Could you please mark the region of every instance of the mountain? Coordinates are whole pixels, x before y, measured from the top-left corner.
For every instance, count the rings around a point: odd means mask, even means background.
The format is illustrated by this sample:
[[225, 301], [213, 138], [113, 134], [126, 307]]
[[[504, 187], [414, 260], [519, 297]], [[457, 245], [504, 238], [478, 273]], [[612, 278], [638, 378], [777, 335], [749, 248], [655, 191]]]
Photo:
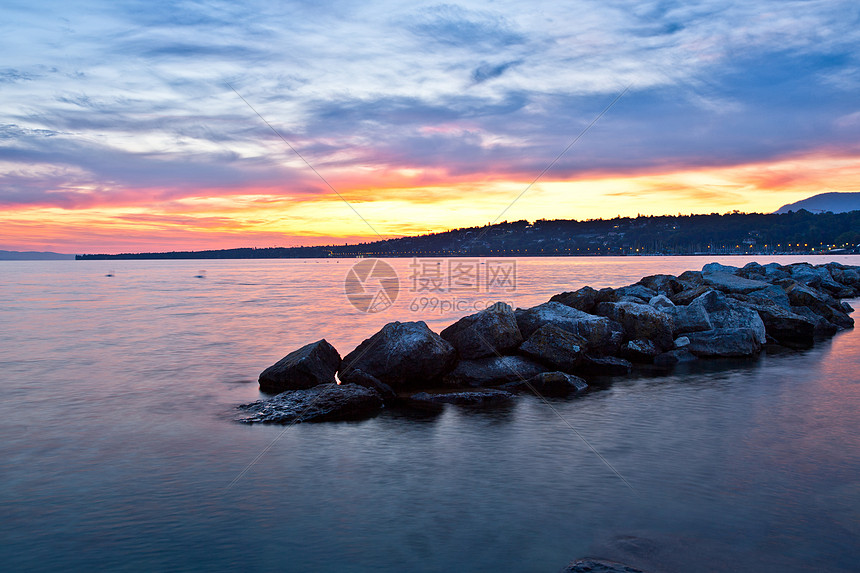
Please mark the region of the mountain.
[[76, 257], [74, 255], [51, 252], [40, 252], [28, 251], [24, 252], [18, 251], [12, 251], [0, 250], [0, 260], [72, 260]]
[[824, 212], [843, 213], [858, 210], [860, 210], [860, 192], [829, 192], [816, 195], [800, 201], [783, 206], [774, 213], [782, 214], [803, 209], [815, 213]]

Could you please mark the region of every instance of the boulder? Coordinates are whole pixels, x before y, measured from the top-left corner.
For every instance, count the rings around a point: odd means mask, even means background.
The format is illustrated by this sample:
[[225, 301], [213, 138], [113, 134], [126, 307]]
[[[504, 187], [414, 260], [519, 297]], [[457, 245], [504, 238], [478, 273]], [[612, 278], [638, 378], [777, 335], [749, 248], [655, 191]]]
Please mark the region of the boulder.
[[665, 367], [672, 366], [681, 363], [696, 361], [697, 357], [686, 348], [679, 348], [660, 354], [653, 359], [653, 365]]
[[389, 402], [394, 400], [398, 397], [395, 391], [388, 385], [382, 382], [375, 377], [367, 373], [360, 369], [354, 369], [349, 378], [351, 384], [354, 384], [375, 390], [380, 394], [385, 402]]
[[767, 281], [772, 282], [790, 277], [790, 274], [785, 267], [776, 263], [770, 263], [763, 266], [765, 273], [765, 277]]
[[589, 286], [585, 286], [576, 291], [568, 292], [564, 292], [553, 296], [549, 302], [558, 302], [565, 305], [582, 311], [587, 313], [591, 312], [596, 304], [597, 291]]
[[344, 357], [339, 377], [344, 382], [350, 382], [352, 373], [356, 370], [361, 370], [388, 385], [395, 391], [426, 386], [437, 381], [452, 368], [456, 359], [456, 351], [449, 343], [430, 330], [422, 320], [415, 322], [394, 322], [386, 324], [380, 331], [364, 341], [354, 350]]
[[662, 350], [672, 348], [673, 334], [673, 323], [669, 315], [646, 304], [640, 304], [629, 302], [619, 302], [615, 303], [599, 303], [594, 312], [620, 324], [627, 339], [649, 340]]
[[766, 280], [766, 268], [755, 262], [750, 262], [736, 272], [737, 275], [752, 280]]
[[553, 324], [545, 324], [533, 333], [519, 348], [520, 352], [527, 356], [554, 368], [567, 372], [573, 371], [580, 362], [585, 349], [586, 341], [578, 335], [562, 329]]
[[749, 328], [717, 328], [713, 330], [687, 334], [691, 344], [684, 348], [698, 357], [739, 357], [756, 355], [761, 349], [763, 342], [760, 342], [755, 331]]
[[590, 351], [605, 354], [614, 353], [619, 348], [621, 341], [620, 327], [605, 317], [595, 316], [567, 306], [558, 302], [549, 302], [527, 309], [519, 309], [515, 312], [518, 324], [523, 337], [528, 338], [539, 328], [547, 324], [551, 324], [581, 337], [585, 340], [586, 348]]
[[689, 345], [690, 341], [689, 337], [683, 336], [679, 336], [674, 342], [674, 347], [677, 349], [685, 347]]
[[265, 369], [259, 376], [259, 382], [260, 390], [267, 393], [278, 393], [288, 390], [306, 389], [322, 384], [335, 382], [335, 374], [341, 366], [341, 358], [337, 350], [324, 339], [320, 340], [306, 345], [292, 352], [273, 365]]
[[622, 287], [615, 290], [616, 300], [621, 300], [625, 298], [633, 298], [635, 302], [647, 303], [652, 298], [656, 296], [657, 292], [640, 284], [635, 284], [628, 286]]
[[669, 297], [672, 302], [677, 306], [686, 306], [698, 297], [712, 289], [701, 284], [684, 290]]
[[688, 306], [677, 306], [666, 311], [672, 319], [674, 328], [673, 335], [676, 336], [689, 332], [703, 331], [712, 329], [713, 325], [710, 320], [707, 312], [702, 306], [696, 305]]
[[517, 347], [523, 340], [519, 330], [514, 312], [508, 304], [499, 302], [475, 314], [465, 317], [441, 331], [441, 337], [446, 340], [455, 348], [462, 359], [471, 359], [483, 357], [505, 352]]
[[757, 290], [763, 289], [771, 286], [767, 282], [756, 280], [752, 280], [732, 274], [721, 272], [705, 274], [703, 278], [705, 286], [710, 286], [720, 291], [728, 294], [733, 293], [745, 294]]
[[681, 291], [685, 290], [685, 286], [673, 275], [661, 274], [656, 275], [651, 275], [643, 278], [637, 283], [650, 289], [661, 295], [668, 297]]
[[822, 316], [816, 313], [807, 307], [799, 306], [792, 306], [790, 311], [795, 314], [799, 315], [811, 321], [814, 325], [814, 338], [822, 338], [831, 337], [839, 331], [839, 327], [829, 321]]
[[454, 392], [433, 394], [425, 392], [416, 393], [409, 397], [409, 401], [419, 403], [442, 404], [453, 404], [463, 406], [490, 406], [504, 404], [510, 401], [514, 396], [509, 392], [503, 390], [491, 389], [484, 389], [486, 390], [474, 391]]
[[756, 311], [735, 299], [726, 297], [718, 291], [709, 291], [696, 299], [688, 306], [693, 307], [698, 306], [704, 309], [715, 329], [750, 329], [755, 333], [758, 344], [764, 344], [766, 340], [766, 330], [764, 324]]
[[513, 382], [503, 385], [501, 389], [513, 392], [527, 392], [536, 393], [541, 396], [550, 397], [555, 397], [566, 396], [572, 393], [583, 391], [587, 389], [588, 385], [582, 378], [563, 372], [546, 372], [537, 375], [526, 381], [521, 381]]
[[721, 274], [728, 274], [732, 275], [737, 273], [739, 271], [738, 267], [726, 265], [714, 262], [704, 265], [701, 272], [704, 278], [709, 275], [720, 273]]
[[775, 303], [768, 304], [757, 304], [753, 307], [759, 315], [764, 323], [767, 335], [780, 344], [794, 348], [801, 348], [810, 347], [814, 344], [815, 328], [815, 321], [786, 309]]
[[790, 309], [791, 303], [788, 296], [781, 287], [773, 285], [769, 285], [762, 289], [749, 292], [744, 300], [756, 304], [765, 304], [774, 303], [788, 310]]
[[660, 294], [651, 298], [648, 302], [649, 305], [657, 309], [665, 312], [669, 309], [675, 308], [675, 305], [666, 295]]
[[375, 390], [352, 384], [339, 385], [332, 383], [319, 385], [307, 389], [286, 391], [268, 399], [239, 406], [241, 410], [248, 412], [249, 416], [238, 419], [244, 423], [264, 423], [287, 424], [306, 422], [315, 422], [364, 419], [374, 416], [383, 408], [383, 399]]
[[821, 316], [841, 329], [853, 328], [854, 321], [841, 308], [837, 300], [826, 293], [814, 289], [809, 286], [796, 282], [788, 284], [784, 282], [783, 286], [793, 306], [807, 307], [815, 313]]
[[479, 387], [488, 386], [498, 386], [510, 382], [527, 380], [540, 373], [548, 370], [546, 367], [525, 357], [519, 356], [493, 356], [472, 360], [460, 360], [454, 369], [444, 377], [443, 383], [447, 385]]
[[631, 362], [622, 358], [611, 356], [596, 356], [585, 354], [579, 369], [580, 373], [607, 376], [628, 374], [632, 368]]
[[658, 347], [653, 341], [649, 340], [635, 339], [627, 342], [621, 349], [621, 353], [624, 358], [632, 362], [645, 363], [651, 363], [656, 356], [662, 353], [665, 348]]
[[700, 271], [686, 271], [678, 276], [677, 280], [683, 285], [685, 290], [703, 285], [703, 273]]

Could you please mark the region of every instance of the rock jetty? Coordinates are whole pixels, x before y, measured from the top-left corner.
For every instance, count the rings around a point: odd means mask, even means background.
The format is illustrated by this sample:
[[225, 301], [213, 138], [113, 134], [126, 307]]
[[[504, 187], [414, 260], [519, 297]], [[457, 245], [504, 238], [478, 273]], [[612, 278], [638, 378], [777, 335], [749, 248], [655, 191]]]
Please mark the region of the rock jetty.
[[767, 348], [803, 349], [854, 325], [851, 306], [840, 299], [860, 297], [860, 267], [831, 263], [820, 265], [801, 263], [787, 265], [750, 263], [741, 268], [711, 262], [700, 271], [687, 271], [679, 275], [652, 275], [625, 287], [596, 290], [587, 286], [571, 292], [562, 292], [536, 307], [515, 310], [501, 302], [458, 321], [436, 334], [423, 321], [390, 323], [343, 357], [324, 339], [295, 350], [259, 375], [260, 390], [277, 396], [239, 407], [250, 414], [240, 420], [249, 423], [284, 423], [360, 419], [376, 415], [385, 405], [402, 404], [420, 406], [447, 404], [481, 406], [506, 403], [521, 391], [547, 396], [562, 396], [584, 391], [591, 376], [624, 375], [640, 364], [662, 369], [702, 359], [754, 357]]

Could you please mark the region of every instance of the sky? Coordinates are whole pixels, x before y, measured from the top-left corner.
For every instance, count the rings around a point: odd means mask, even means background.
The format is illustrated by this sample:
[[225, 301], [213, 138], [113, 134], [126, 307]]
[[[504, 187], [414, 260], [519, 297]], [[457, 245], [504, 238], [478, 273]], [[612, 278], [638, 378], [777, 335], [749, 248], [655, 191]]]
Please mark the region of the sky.
[[439, 231], [500, 221], [724, 212], [771, 212], [783, 205], [823, 192], [860, 190], [860, 3], [849, 1], [638, 1], [340, 2], [4, 0], [0, 13], [0, 249], [98, 253], [333, 244]]

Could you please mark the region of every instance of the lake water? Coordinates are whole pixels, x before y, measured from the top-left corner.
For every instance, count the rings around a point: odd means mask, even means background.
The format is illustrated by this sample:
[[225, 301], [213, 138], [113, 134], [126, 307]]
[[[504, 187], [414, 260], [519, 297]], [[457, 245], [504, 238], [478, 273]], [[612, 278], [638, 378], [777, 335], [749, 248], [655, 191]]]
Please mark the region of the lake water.
[[[410, 292], [410, 259], [389, 260], [403, 281], [396, 304], [378, 314], [360, 313], [345, 299], [343, 281], [354, 260], [1, 262], [0, 271], [0, 568], [5, 570], [488, 571], [557, 571], [572, 559], [586, 555], [613, 557], [658, 571], [857, 571], [860, 549], [860, 330], [844, 332], [808, 351], [764, 356], [759, 360], [729, 364], [707, 362], [669, 376], [634, 375], [598, 386], [583, 396], [547, 403], [526, 396], [507, 408], [478, 411], [451, 407], [435, 417], [390, 410], [366, 422], [247, 427], [233, 422], [236, 405], [260, 398], [255, 379], [261, 370], [304, 343], [325, 337], [344, 355], [388, 321], [424, 319], [436, 331], [468, 312], [412, 311], [428, 293]], [[622, 286], [650, 274], [697, 269], [712, 259], [737, 266], [756, 258], [643, 257], [639, 258], [537, 258], [516, 260], [516, 292], [480, 292], [455, 298], [477, 305], [496, 299], [527, 307], [579, 286]], [[772, 257], [760, 260], [860, 263], [860, 256], [838, 258]], [[583, 442], [577, 432], [629, 482], [630, 488]]]

